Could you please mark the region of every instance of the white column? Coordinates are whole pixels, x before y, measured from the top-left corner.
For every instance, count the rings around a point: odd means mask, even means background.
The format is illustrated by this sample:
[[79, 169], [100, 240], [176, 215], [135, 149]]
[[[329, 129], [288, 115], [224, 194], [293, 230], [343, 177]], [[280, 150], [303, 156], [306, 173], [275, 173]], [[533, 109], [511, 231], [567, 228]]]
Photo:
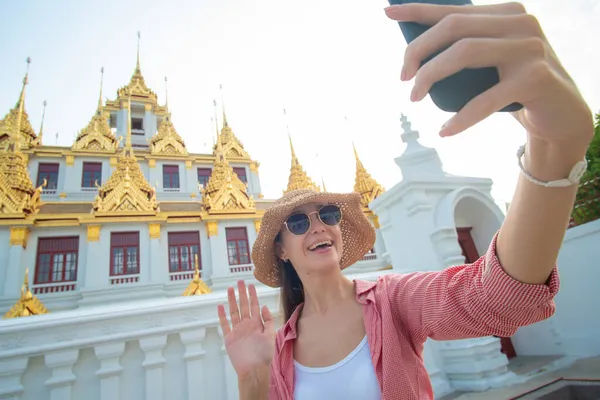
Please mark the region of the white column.
[[[4, 278], [3, 291], [4, 296], [8, 298], [18, 298], [23, 282], [25, 268], [22, 267], [22, 259], [26, 249], [29, 235], [29, 228], [21, 226], [14, 226], [10, 228], [10, 246], [8, 252], [8, 262], [6, 267], [5, 276], [0, 278]], [[30, 285], [33, 284], [35, 273], [33, 266], [30, 266]]]
[[120, 356], [124, 353], [125, 342], [96, 346], [94, 349], [96, 356], [100, 362], [100, 367], [96, 374], [100, 380], [100, 400], [118, 400], [120, 395], [120, 376], [123, 370], [119, 360]]
[[[234, 369], [228, 356], [224, 342], [221, 348], [221, 353], [224, 360], [224, 373], [226, 385], [226, 399], [231, 400], [239, 400], [239, 390], [237, 380], [237, 375]], [[220, 328], [218, 330], [219, 335], [223, 340], [223, 334]]]
[[431, 340], [427, 340], [424, 345], [424, 351], [423, 353], [424, 363], [430, 378], [436, 399], [437, 398], [441, 397], [453, 391], [447, 378], [443, 371], [439, 367], [434, 355], [434, 353], [437, 349], [432, 344]]
[[206, 353], [202, 346], [206, 333], [206, 328], [201, 328], [196, 330], [183, 332], [180, 333], [180, 337], [185, 349], [184, 357], [186, 368], [186, 376], [188, 392], [188, 399], [192, 400], [194, 398], [204, 391], [206, 387], [204, 383], [204, 358]]
[[484, 391], [491, 388], [504, 386], [516, 376], [508, 370], [508, 358], [501, 352], [500, 339], [492, 337], [478, 338], [440, 342], [440, 348], [443, 359], [444, 369], [453, 387], [458, 390], [471, 391]]
[[47, 367], [51, 370], [52, 376], [47, 380], [45, 384], [50, 390], [50, 400], [67, 400], [71, 399], [72, 391], [72, 386], [76, 379], [75, 375], [73, 374], [72, 369], [77, 360], [79, 353], [79, 349], [74, 350], [70, 350], [54, 353], [45, 354], [45, 362]]
[[24, 390], [24, 388], [21, 383], [22, 376], [27, 366], [28, 358], [17, 358], [19, 359], [0, 360], [0, 398], [2, 399], [19, 400]]
[[142, 365], [146, 372], [146, 389], [145, 400], [162, 400], [164, 397], [164, 376], [163, 372], [166, 361], [162, 353], [163, 349], [166, 344], [167, 336], [165, 335], [161, 335], [144, 338], [139, 341], [141, 348], [145, 354], [145, 358]]

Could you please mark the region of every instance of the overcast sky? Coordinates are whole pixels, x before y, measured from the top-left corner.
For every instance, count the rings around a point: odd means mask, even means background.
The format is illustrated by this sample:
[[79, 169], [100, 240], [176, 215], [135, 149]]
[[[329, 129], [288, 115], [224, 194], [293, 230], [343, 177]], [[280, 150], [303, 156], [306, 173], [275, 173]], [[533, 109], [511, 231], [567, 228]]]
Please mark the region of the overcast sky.
[[[44, 130], [46, 144], [55, 144], [58, 131], [58, 145], [71, 145], [77, 131], [85, 126], [96, 108], [101, 66], [105, 67], [104, 96], [114, 100], [117, 88], [128, 83], [135, 66], [137, 31], [141, 31], [141, 67], [146, 81], [164, 103], [164, 76], [168, 76], [169, 103], [175, 126], [192, 152], [209, 152], [214, 129], [211, 123], [213, 98], [220, 99], [219, 84], [223, 85], [228, 121], [253, 158], [259, 161], [262, 187], [266, 198], [277, 198], [288, 182], [290, 158], [283, 108], [287, 108], [287, 119], [299, 159], [313, 179], [320, 183], [322, 174], [329, 191], [349, 191], [353, 188], [355, 167], [351, 141], [355, 143], [365, 167], [387, 189], [402, 179], [394, 160], [403, 150], [399, 117], [404, 112], [421, 135], [421, 143], [437, 148], [447, 173], [492, 178], [495, 182], [493, 194], [498, 201], [510, 201], [518, 174], [514, 152], [525, 139], [523, 130], [508, 115], [496, 115], [459, 136], [441, 140], [436, 134], [449, 115], [437, 109], [428, 97], [418, 104], [409, 103], [411, 84], [398, 80], [405, 44], [398, 26], [383, 14], [387, 1], [327, 0], [241, 0], [157, 1], [153, 0], [59, 1], [51, 2], [26, 1], [5, 3], [0, 28], [2, 62], [0, 77], [0, 112], [3, 116], [17, 101], [27, 56], [32, 57], [26, 107], [36, 132], [39, 128], [43, 100], [48, 100]], [[527, 9], [538, 17], [555, 49], [594, 111], [600, 111], [600, 52], [597, 45], [600, 34], [600, 0], [524, 0]]]

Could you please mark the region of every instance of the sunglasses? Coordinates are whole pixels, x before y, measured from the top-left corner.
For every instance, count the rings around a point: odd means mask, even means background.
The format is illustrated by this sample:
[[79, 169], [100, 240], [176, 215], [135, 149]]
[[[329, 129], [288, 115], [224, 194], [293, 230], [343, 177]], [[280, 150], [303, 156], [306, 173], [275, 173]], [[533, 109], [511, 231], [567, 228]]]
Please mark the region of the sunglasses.
[[302, 212], [292, 214], [286, 219], [285, 224], [290, 233], [297, 235], [303, 235], [308, 232], [311, 226], [311, 220], [310, 216], [313, 214], [317, 214], [318, 218], [324, 225], [333, 226], [338, 225], [342, 218], [342, 211], [337, 205], [324, 205], [319, 210], [307, 214]]

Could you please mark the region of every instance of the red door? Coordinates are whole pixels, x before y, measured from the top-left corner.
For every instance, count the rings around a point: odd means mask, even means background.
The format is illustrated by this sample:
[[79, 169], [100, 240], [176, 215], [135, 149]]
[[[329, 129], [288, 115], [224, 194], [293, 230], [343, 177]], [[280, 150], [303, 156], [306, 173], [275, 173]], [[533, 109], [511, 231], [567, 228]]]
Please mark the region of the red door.
[[[465, 258], [465, 263], [473, 263], [480, 257], [471, 234], [472, 227], [464, 227], [462, 228], [457, 228], [457, 231], [459, 244], [462, 250], [462, 254]], [[510, 359], [516, 356], [516, 353], [514, 347], [510, 338], [499, 337], [501, 342], [501, 352], [507, 356]]]

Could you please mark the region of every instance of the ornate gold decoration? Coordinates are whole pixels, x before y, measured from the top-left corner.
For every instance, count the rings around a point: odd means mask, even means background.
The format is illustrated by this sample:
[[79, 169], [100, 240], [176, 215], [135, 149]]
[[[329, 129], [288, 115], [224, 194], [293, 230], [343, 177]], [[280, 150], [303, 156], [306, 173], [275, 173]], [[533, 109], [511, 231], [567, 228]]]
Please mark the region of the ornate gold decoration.
[[73, 166], [74, 164], [75, 156], [73, 155], [66, 155], [65, 157], [66, 161], [66, 165], [69, 166]]
[[38, 188], [34, 188], [30, 178], [27, 166], [27, 157], [21, 151], [21, 147], [23, 140], [23, 130], [21, 127], [23, 121], [24, 109], [24, 99], [25, 87], [27, 83], [27, 73], [23, 81], [23, 87], [16, 116], [10, 124], [4, 123], [0, 123], [0, 132], [8, 133], [8, 138], [3, 141], [5, 151], [0, 153], [0, 215], [6, 218], [21, 218], [27, 215], [33, 214], [38, 212], [41, 205], [41, 197], [42, 187], [46, 182]]
[[254, 225], [256, 233], [260, 233], [259, 232], [261, 225], [261, 221], [263, 220], [254, 220]]
[[[223, 106], [223, 125], [221, 130], [220, 139], [223, 150], [226, 157], [237, 158], [244, 158], [249, 160], [250, 156], [244, 148], [243, 144], [238, 139], [229, 125], [227, 119], [224, 104]], [[213, 151], [216, 151], [216, 143], [213, 147]], [[217, 130], [218, 133], [218, 127]]]
[[255, 205], [252, 196], [247, 194], [247, 185], [239, 179], [228, 162], [222, 146], [222, 141], [217, 137], [215, 156], [212, 172], [206, 187], [202, 188], [203, 206], [210, 213], [215, 211], [234, 210], [249, 210], [254, 211]]
[[87, 228], [87, 241], [90, 242], [98, 242], [100, 237], [101, 225], [88, 225]]
[[176, 131], [174, 126], [171, 121], [171, 116], [169, 112], [163, 119], [159, 127], [157, 134], [152, 137], [149, 145], [151, 154], [156, 155], [177, 155], [184, 156], [188, 154], [184, 141]]
[[149, 226], [149, 235], [151, 239], [159, 239], [160, 237], [160, 232], [161, 228], [159, 223], [150, 223]]
[[29, 235], [30, 231], [27, 227], [10, 227], [10, 246], [20, 246], [26, 248]]
[[59, 195], [59, 197], [63, 199], [66, 198], [67, 198], [67, 196], [66, 192], [61, 192]]
[[[11, 142], [18, 140], [20, 147], [26, 148], [35, 147], [40, 144], [40, 140], [35, 133], [29, 120], [27, 112], [25, 110], [25, 102], [26, 86], [28, 83], [28, 73], [29, 65], [31, 61], [29, 57], [27, 59], [27, 70], [24, 78], [21, 92], [18, 100], [15, 106], [5, 115], [4, 119], [0, 120], [0, 149], [4, 148]], [[16, 129], [16, 135], [14, 135]]]
[[380, 225], [378, 216], [377, 215], [373, 215], [371, 218], [371, 220], [375, 229], [380, 229]]
[[199, 255], [195, 254], [195, 269], [192, 281], [190, 283], [184, 291], [183, 296], [188, 296], [201, 295], [211, 293], [211, 291], [207, 284], [202, 280], [200, 278], [199, 265], [198, 260], [198, 256]]
[[151, 168], [155, 168], [156, 166], [156, 159], [148, 159], [149, 167]]
[[118, 160], [117, 157], [110, 157], [109, 161], [109, 165], [112, 167], [116, 167], [117, 165]]
[[92, 118], [86, 127], [80, 131], [72, 147], [73, 150], [84, 151], [95, 151], [116, 152], [119, 144], [118, 140], [111, 130], [103, 111], [102, 91], [103, 75], [104, 70], [102, 66], [101, 73], [100, 93], [96, 111]]
[[148, 184], [140, 168], [132, 148], [131, 139], [131, 111], [129, 105], [128, 110], [128, 125], [126, 141], [123, 151], [118, 160], [116, 168], [109, 179], [103, 186], [99, 188], [93, 207], [96, 213], [111, 213], [156, 214], [158, 207], [156, 201], [156, 196], [155, 189]]
[[145, 104], [144, 108], [146, 112], [151, 112], [152, 110], [152, 105], [150, 104]]
[[21, 294], [20, 298], [10, 310], [4, 315], [3, 319], [9, 319], [50, 313], [48, 310], [38, 298], [33, 295], [29, 288], [28, 269], [26, 269], [23, 285], [21, 289]]
[[186, 160], [185, 163], [185, 168], [188, 169], [192, 169], [192, 161], [190, 160]]
[[217, 221], [207, 221], [206, 224], [207, 233], [208, 237], [217, 236], [218, 234], [218, 225]]
[[309, 178], [304, 170], [300, 164], [295, 152], [293, 145], [292, 140], [290, 135], [288, 135], [290, 144], [291, 154], [292, 159], [289, 179], [287, 188], [284, 193], [294, 190], [301, 189], [310, 189], [315, 191], [320, 192], [320, 188]]
[[146, 85], [145, 80], [141, 72], [139, 46], [140, 32], [138, 32], [138, 37], [137, 58], [136, 67], [128, 85], [118, 89], [118, 97], [121, 99], [122, 107], [126, 106], [123, 101], [124, 99], [129, 98], [139, 99], [143, 99], [149, 101], [153, 104], [156, 104], [157, 100], [157, 95], [150, 89]]
[[354, 191], [361, 195], [361, 202], [364, 208], [368, 208], [369, 203], [372, 201], [385, 191], [383, 187], [377, 183], [375, 179], [367, 172], [359, 158], [355, 147], [353, 143], [354, 154], [356, 161], [356, 173]]
[[251, 171], [256, 173], [258, 172], [258, 168], [260, 164], [258, 162], [254, 161], [250, 163], [250, 169]]

